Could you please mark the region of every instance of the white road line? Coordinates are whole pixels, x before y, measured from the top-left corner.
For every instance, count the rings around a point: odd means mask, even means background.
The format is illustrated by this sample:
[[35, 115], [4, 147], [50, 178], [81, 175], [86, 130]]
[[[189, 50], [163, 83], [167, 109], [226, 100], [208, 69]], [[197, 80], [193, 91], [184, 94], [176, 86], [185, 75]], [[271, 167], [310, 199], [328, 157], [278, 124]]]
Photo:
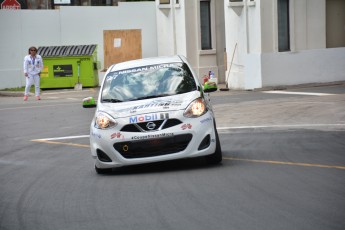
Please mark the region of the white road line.
[[[250, 126], [243, 126], [223, 127], [217, 127], [217, 130], [231, 130], [250, 129], [256, 129], [283, 128], [311, 128], [311, 127], [315, 128], [320, 127], [318, 128], [325, 127], [336, 127], [345, 128], [345, 123], [343, 124], [303, 124], [283, 125], [270, 125]], [[89, 135], [80, 135], [76, 136], [70, 136], [60, 137], [46, 138], [30, 140], [33, 141], [47, 141], [64, 140], [73, 139], [84, 138], [88, 138], [91, 136]]]
[[50, 138], [36, 139], [31, 141], [48, 141], [61, 140], [72, 139], [85, 138], [89, 138], [90, 135], [80, 135], [78, 136], [72, 136], [60, 137]]
[[345, 124], [339, 123], [341, 124], [301, 124], [283, 125], [269, 125], [251, 126], [242, 126], [218, 127], [217, 130], [231, 130], [250, 129], [260, 129], [279, 128], [313, 128], [332, 127], [336, 127], [345, 128]]
[[317, 96], [329, 96], [334, 95], [336, 94], [320, 93], [313, 93], [303, 92], [299, 92], [283, 91], [263, 91], [263, 93], [278, 94], [283, 94], [300, 95]]

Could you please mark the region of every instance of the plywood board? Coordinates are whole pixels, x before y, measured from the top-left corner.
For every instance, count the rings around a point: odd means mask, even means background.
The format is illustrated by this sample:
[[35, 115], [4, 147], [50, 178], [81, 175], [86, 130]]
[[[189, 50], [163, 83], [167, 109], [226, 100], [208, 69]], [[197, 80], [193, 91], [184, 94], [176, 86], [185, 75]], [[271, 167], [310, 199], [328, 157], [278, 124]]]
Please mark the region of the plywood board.
[[142, 44], [141, 29], [135, 29], [131, 30], [103, 30], [104, 48], [104, 66], [106, 69], [112, 65], [120, 62], [142, 58]]

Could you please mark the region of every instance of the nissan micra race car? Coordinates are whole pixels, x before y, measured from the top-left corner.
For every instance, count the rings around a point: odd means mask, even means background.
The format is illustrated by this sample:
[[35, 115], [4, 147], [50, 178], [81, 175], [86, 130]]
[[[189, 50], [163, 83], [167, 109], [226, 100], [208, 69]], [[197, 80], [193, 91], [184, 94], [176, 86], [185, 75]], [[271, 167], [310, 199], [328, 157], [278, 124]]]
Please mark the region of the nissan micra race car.
[[191, 67], [184, 56], [173, 56], [171, 57], [159, 57], [129, 61], [113, 65], [106, 72], [99, 94], [96, 111], [90, 127], [90, 144], [92, 156], [95, 160], [95, 168], [97, 173], [106, 173], [117, 167], [156, 162], [204, 156], [207, 163], [216, 164], [222, 161], [222, 153], [214, 116], [208, 95], [203, 89]]

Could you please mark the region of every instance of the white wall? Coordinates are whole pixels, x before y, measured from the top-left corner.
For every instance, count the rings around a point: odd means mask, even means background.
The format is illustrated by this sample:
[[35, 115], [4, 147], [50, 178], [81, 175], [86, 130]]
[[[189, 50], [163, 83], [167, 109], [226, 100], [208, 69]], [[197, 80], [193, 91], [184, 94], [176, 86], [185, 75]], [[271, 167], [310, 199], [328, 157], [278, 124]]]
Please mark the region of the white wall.
[[25, 85], [25, 79], [23, 75], [23, 59], [27, 52], [28, 47], [33, 46], [87, 45], [92, 44], [97, 44], [98, 61], [101, 61], [101, 69], [104, 68], [103, 39], [103, 30], [141, 29], [142, 33], [142, 57], [149, 57], [158, 56], [157, 46], [156, 7], [154, 2], [119, 2], [119, 7], [83, 6], [63, 6], [58, 10], [0, 10], [0, 29], [1, 33], [0, 40], [0, 49], [2, 50], [0, 58], [0, 89], [15, 87], [20, 87]]
[[[267, 0], [255, 0], [253, 3], [248, 0], [244, 0], [244, 2], [229, 4], [229, 1], [224, 0], [225, 8], [226, 42], [228, 69], [231, 63], [233, 53], [234, 57], [230, 73], [225, 73], [229, 76], [228, 83], [229, 87], [235, 89], [250, 89], [259, 88], [267, 86], [290, 85], [325, 82], [341, 81], [345, 80], [344, 48], [326, 49], [326, 5], [325, 0], [290, 0], [290, 43], [291, 51], [287, 52], [278, 52], [277, 1]], [[237, 48], [234, 54], [234, 47], [237, 42]]]
[[262, 87], [268, 86], [289, 85], [311, 83], [320, 83], [341, 81], [345, 81], [345, 47], [343, 48], [322, 49], [314, 50], [306, 50], [295, 53], [291, 52], [285, 53], [268, 53], [262, 54]]

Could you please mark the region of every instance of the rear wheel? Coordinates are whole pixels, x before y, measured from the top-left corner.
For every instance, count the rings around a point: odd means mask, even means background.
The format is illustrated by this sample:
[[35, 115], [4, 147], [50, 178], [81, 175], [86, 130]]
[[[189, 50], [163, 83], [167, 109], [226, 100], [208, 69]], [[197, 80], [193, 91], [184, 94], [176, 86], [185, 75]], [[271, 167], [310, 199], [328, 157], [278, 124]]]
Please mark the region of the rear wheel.
[[205, 157], [207, 163], [210, 164], [217, 164], [221, 162], [222, 160], [222, 152], [220, 143], [219, 136], [217, 131], [215, 121], [214, 123], [215, 132], [216, 142], [216, 148], [214, 153]]

